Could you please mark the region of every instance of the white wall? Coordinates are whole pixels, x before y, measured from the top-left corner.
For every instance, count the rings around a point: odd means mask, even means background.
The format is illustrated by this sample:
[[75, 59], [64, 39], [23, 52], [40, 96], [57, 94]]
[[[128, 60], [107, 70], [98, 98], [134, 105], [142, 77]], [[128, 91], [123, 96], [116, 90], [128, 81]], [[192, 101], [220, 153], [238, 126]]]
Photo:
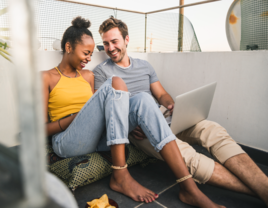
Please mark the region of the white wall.
[[148, 54], [148, 61], [152, 64], [156, 71], [164, 88], [170, 93], [173, 98], [180, 94], [210, 83], [215, 81], [219, 82], [218, 83], [214, 98], [208, 119], [219, 123], [226, 128], [229, 133], [237, 142], [268, 151], [268, 51], [260, 51], [256, 52], [220, 52], [198, 53], [184, 53]]
[[[133, 57], [148, 60], [155, 69], [164, 88], [170, 93], [172, 97], [212, 82], [217, 81], [218, 83], [210, 113], [209, 119], [217, 122], [224, 126], [232, 137], [238, 142], [261, 149], [268, 151], [268, 89], [267, 85], [268, 75], [268, 52], [260, 51], [256, 52], [225, 52], [193, 53], [130, 53], [129, 55]], [[1, 111], [0, 124], [0, 143], [4, 140], [6, 144], [10, 146], [16, 144], [15, 136], [18, 132], [16, 125], [16, 118], [15, 99], [12, 93], [12, 83], [10, 75], [6, 69], [9, 63], [0, 57], [0, 71], [2, 75], [0, 77], [0, 95], [1, 99], [0, 106]], [[61, 59], [61, 53], [53, 51], [39, 51], [39, 70], [47, 70], [57, 66]], [[92, 69], [98, 64], [108, 58], [104, 52], [94, 52], [92, 60], [85, 68]]]

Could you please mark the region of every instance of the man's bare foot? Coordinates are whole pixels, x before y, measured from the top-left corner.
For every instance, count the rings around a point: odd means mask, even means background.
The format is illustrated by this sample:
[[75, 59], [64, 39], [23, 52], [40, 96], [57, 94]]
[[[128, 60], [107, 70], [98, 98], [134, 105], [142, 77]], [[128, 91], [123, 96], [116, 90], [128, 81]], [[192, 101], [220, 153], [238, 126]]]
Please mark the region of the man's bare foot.
[[129, 173], [127, 169], [124, 169], [120, 170], [114, 170], [110, 181], [110, 188], [115, 191], [122, 193], [133, 199], [135, 201], [139, 201], [148, 203], [154, 201], [157, 197], [158, 199], [158, 195], [146, 188], [142, 186], [135, 180], [132, 177]]
[[198, 189], [191, 191], [184, 189], [181, 188], [180, 192], [179, 193], [179, 197], [181, 201], [187, 204], [198, 207], [203, 208], [225, 208], [225, 206], [223, 206], [216, 204], [213, 202]]

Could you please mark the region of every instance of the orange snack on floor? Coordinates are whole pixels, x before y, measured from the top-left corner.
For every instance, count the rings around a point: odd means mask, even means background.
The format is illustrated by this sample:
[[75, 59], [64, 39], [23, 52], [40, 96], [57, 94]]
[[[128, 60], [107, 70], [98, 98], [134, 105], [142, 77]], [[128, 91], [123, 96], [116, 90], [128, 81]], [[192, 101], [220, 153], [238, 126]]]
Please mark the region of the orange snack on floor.
[[99, 199], [95, 199], [90, 202], [87, 202], [87, 203], [90, 207], [91, 208], [115, 208], [115, 207], [110, 205], [109, 202], [107, 194], [105, 194]]

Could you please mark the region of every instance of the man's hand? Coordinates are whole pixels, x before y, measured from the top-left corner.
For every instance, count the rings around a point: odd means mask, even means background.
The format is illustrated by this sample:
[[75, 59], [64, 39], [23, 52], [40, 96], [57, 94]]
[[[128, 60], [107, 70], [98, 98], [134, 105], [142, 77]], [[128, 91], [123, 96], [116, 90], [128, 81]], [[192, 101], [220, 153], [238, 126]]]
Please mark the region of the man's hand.
[[167, 106], [167, 108], [170, 112], [171, 116], [172, 115], [174, 107], [174, 104], [171, 104]]
[[146, 136], [143, 131], [138, 125], [131, 133], [132, 136], [136, 139], [141, 140], [145, 138], [146, 138]]
[[167, 108], [170, 112], [171, 116], [172, 115], [174, 106], [174, 102], [172, 98], [165, 90], [159, 81], [158, 81], [156, 82], [155, 82], [150, 85], [150, 89], [153, 95], [156, 99], [160, 105], [162, 105]]

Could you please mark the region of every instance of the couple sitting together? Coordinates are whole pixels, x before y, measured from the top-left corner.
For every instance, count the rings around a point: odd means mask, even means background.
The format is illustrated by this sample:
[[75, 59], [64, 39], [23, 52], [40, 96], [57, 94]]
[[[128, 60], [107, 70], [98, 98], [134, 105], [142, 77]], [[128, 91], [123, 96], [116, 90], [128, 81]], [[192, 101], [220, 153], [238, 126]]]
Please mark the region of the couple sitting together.
[[[90, 22], [78, 16], [72, 22], [72, 26], [66, 29], [62, 39], [61, 45], [63, 52], [63, 58], [58, 66], [43, 73], [45, 113], [49, 114], [50, 122], [47, 118], [46, 125], [47, 135], [52, 135], [52, 146], [57, 155], [64, 158], [77, 156], [99, 151], [111, 150], [113, 172], [110, 182], [111, 189], [124, 194], [136, 201], [149, 203], [158, 198], [157, 194], [141, 185], [133, 179], [128, 171], [125, 159], [125, 144], [130, 142], [150, 156], [164, 160], [172, 170], [180, 185], [179, 197], [182, 202], [199, 207], [224, 207], [214, 203], [199, 190], [194, 180], [200, 183], [205, 183], [258, 197], [268, 205], [268, 178], [251, 159], [229, 135], [224, 128], [215, 122], [205, 120], [174, 136], [153, 97], [162, 105], [172, 112], [175, 102], [162, 86], [152, 66], [146, 61], [129, 57], [127, 53], [127, 46], [129, 42], [128, 29], [126, 23], [112, 17], [104, 21], [99, 28], [105, 51], [110, 58], [97, 66], [93, 71], [82, 70], [91, 59], [95, 45], [92, 34], [89, 30]], [[203, 146], [213, 155], [217, 162], [195, 151], [189, 144], [198, 144]]]

